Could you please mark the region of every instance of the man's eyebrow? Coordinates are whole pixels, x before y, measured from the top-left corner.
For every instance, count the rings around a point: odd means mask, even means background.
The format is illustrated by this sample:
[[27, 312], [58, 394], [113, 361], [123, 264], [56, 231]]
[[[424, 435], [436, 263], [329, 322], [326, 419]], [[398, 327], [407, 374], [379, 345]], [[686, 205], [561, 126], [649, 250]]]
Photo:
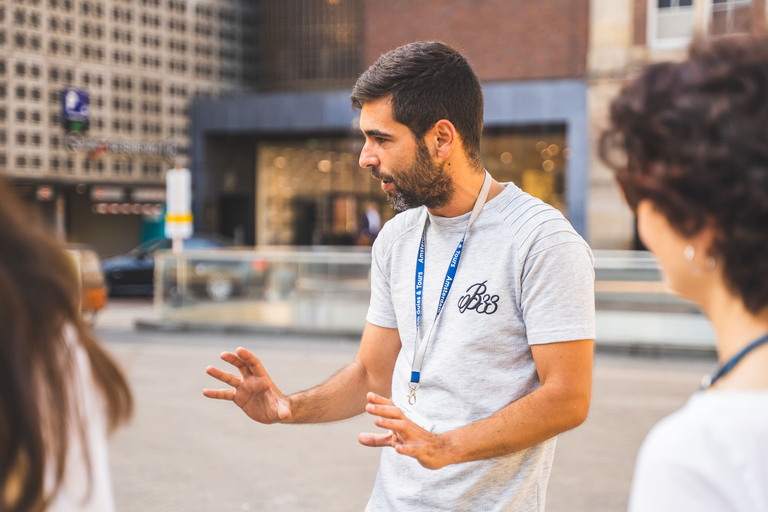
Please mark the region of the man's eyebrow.
[[372, 137], [376, 137], [393, 138], [392, 134], [387, 133], [376, 129], [373, 129], [369, 130], [365, 130], [363, 133], [367, 136]]

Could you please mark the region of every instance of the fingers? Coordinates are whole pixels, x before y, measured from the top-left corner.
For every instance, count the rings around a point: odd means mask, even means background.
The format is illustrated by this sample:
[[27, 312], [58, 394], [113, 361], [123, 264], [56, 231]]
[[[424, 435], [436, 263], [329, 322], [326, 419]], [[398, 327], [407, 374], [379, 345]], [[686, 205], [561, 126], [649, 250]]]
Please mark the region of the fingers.
[[212, 366], [206, 367], [206, 373], [211, 376], [233, 387], [237, 387], [240, 383], [241, 379], [230, 373], [222, 371]]
[[234, 390], [225, 390], [203, 389], [203, 395], [209, 398], [214, 399], [233, 401], [235, 393]]
[[366, 397], [370, 404], [379, 405], [385, 405], [394, 406], [394, 403], [390, 400], [383, 397], [372, 392], [368, 392]]
[[219, 357], [224, 361], [233, 365], [237, 367], [243, 377], [247, 377], [252, 374], [248, 366], [238, 355], [228, 352], [222, 352]]
[[399, 420], [388, 419], [380, 417], [376, 417], [374, 421], [375, 425], [379, 427], [390, 430], [397, 434], [401, 434], [405, 438], [409, 427], [407, 422], [403, 419]]
[[257, 376], [268, 376], [267, 372], [258, 358], [246, 349], [240, 346], [236, 351], [237, 355], [241, 360], [245, 362], [249, 371]]
[[361, 433], [358, 437], [358, 442], [364, 446], [373, 447], [381, 447], [392, 446], [393, 442], [393, 437], [392, 433], [388, 434]]
[[373, 415], [391, 419], [402, 419], [405, 417], [400, 409], [393, 405], [374, 405], [369, 403], [366, 407], [366, 412]]

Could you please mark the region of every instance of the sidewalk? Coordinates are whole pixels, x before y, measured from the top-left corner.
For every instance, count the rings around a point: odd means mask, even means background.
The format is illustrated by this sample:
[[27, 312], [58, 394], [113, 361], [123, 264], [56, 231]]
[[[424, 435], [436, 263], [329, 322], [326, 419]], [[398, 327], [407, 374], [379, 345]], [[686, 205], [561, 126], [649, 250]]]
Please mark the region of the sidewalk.
[[156, 317], [151, 297], [131, 297], [121, 298], [110, 298], [105, 309], [101, 310], [98, 314], [94, 326], [95, 329], [132, 329], [136, 327], [137, 322], [149, 321], [150, 322], [156, 321]]

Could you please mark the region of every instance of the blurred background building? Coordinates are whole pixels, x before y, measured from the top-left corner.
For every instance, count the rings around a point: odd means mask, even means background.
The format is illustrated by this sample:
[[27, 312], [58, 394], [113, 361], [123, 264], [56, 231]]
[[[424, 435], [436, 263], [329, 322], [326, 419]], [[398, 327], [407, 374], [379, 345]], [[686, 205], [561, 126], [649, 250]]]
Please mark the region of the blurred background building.
[[373, 203], [385, 220], [393, 215], [378, 184], [357, 163], [363, 140], [357, 125], [359, 115], [350, 108], [349, 93], [358, 76], [384, 52], [411, 41], [438, 39], [458, 47], [469, 59], [484, 85], [486, 110], [482, 157], [487, 168], [498, 180], [512, 181], [563, 211], [580, 232], [585, 232], [589, 165], [586, 74], [589, 1], [458, 0], [453, 2], [393, 0], [385, 3], [361, 0], [286, 0], [259, 3], [259, 91], [255, 94], [222, 100], [198, 101], [193, 108], [192, 162], [197, 190], [195, 210], [197, 227], [207, 231], [217, 231], [248, 243], [263, 245], [360, 244], [365, 222], [363, 211]]
[[635, 218], [625, 204], [610, 172], [597, 157], [595, 145], [601, 131], [607, 124], [609, 103], [623, 84], [647, 64], [660, 61], [681, 60], [685, 57], [688, 46], [695, 34], [714, 36], [748, 31], [766, 26], [766, 0], [592, 0], [590, 8], [590, 31], [587, 78], [589, 93], [590, 139], [593, 143], [590, 148], [590, 181], [587, 230], [589, 243], [597, 249], [638, 249], [643, 247], [637, 237]]
[[[161, 214], [165, 196], [164, 172], [173, 164], [189, 165], [189, 102], [196, 97], [221, 97], [254, 87], [256, 76], [255, 3], [250, 1], [124, 0], [4, 0], [0, 6], [0, 168], [20, 194], [70, 241], [91, 243], [102, 253], [120, 252], [162, 232]], [[62, 91], [73, 88], [89, 99], [86, 123], [65, 127]]]
[[[437, 39], [458, 47], [469, 59], [483, 83], [486, 103], [482, 158], [489, 171], [500, 181], [511, 181], [560, 209], [596, 249], [637, 247], [634, 218], [623, 203], [609, 171], [598, 161], [593, 148], [606, 119], [608, 102], [622, 84], [648, 62], [681, 58], [694, 33], [717, 34], [744, 31], [766, 21], [766, 0], [469, 0], [439, 1], [306, 0], [6, 0], [0, 4], [0, 168], [20, 193], [70, 241], [92, 243], [102, 254], [121, 252], [162, 231], [165, 169], [176, 164], [193, 169], [196, 230], [223, 234], [244, 245], [345, 245], [370, 243], [369, 218], [376, 209], [384, 221], [393, 215], [378, 184], [357, 163], [363, 141], [347, 96], [357, 77], [384, 52], [411, 41]], [[62, 92], [71, 88], [89, 101], [86, 123], [66, 119]]]

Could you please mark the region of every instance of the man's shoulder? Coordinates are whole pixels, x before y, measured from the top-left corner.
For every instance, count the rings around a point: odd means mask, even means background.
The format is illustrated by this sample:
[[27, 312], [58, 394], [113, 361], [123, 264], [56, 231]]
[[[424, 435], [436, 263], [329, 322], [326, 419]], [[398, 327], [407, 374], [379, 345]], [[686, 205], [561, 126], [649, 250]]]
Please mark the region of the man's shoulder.
[[419, 226], [423, 226], [426, 207], [420, 207], [407, 210], [396, 215], [391, 219], [384, 223], [376, 240], [376, 245], [383, 247], [389, 247], [405, 235], [419, 228]]
[[510, 183], [506, 187], [513, 187], [506, 196], [504, 204], [496, 210], [501, 220], [506, 226], [521, 252], [530, 254], [557, 245], [565, 243], [575, 243], [589, 247], [587, 243], [576, 231], [560, 210], [549, 204], [527, 193]]

